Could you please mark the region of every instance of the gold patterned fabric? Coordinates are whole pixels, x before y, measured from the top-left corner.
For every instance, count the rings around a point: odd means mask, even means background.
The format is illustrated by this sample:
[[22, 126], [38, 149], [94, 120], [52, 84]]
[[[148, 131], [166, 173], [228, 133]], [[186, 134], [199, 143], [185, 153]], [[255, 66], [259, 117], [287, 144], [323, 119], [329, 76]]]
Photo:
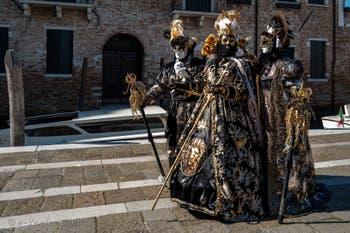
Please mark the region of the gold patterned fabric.
[[315, 170], [310, 146], [308, 136], [308, 132], [311, 115], [310, 109], [308, 101], [311, 94], [311, 89], [303, 88], [302, 65], [300, 62], [281, 56], [279, 59], [266, 62], [263, 67], [262, 74], [260, 78], [261, 94], [261, 109], [267, 144], [267, 149], [264, 161], [266, 171], [267, 191], [269, 214], [272, 216], [277, 216], [280, 204], [282, 189], [285, 179], [287, 153], [292, 153], [292, 163], [286, 200], [286, 215], [300, 214], [322, 206], [329, 201], [330, 195], [322, 185], [317, 185], [315, 179]]
[[[254, 86], [245, 61], [231, 58], [215, 58], [208, 61], [201, 77], [207, 82], [203, 94], [198, 101], [185, 127], [178, 144], [177, 154], [181, 159], [170, 180], [170, 190], [172, 200], [177, 201], [183, 207], [218, 217], [226, 221], [244, 221], [255, 220], [263, 216], [262, 200], [260, 194], [261, 180], [259, 139], [254, 120], [257, 117], [252, 115], [249, 109], [250, 91]], [[239, 65], [245, 69], [240, 69]]]

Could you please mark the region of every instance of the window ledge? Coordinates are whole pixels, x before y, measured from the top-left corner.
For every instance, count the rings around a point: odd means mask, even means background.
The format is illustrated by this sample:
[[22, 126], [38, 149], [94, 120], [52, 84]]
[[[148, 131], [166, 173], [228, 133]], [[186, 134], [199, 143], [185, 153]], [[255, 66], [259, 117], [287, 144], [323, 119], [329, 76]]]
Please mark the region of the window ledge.
[[330, 81], [326, 78], [321, 79], [319, 78], [313, 78], [309, 77], [307, 80], [307, 82], [327, 82]]
[[328, 7], [328, 4], [315, 4], [308, 3], [305, 5], [309, 6], [316, 7]]
[[87, 10], [87, 19], [90, 20], [92, 19], [92, 10], [94, 7], [94, 0], [85, 0], [85, 2], [80, 0], [76, 0], [76, 2], [67, 2], [57, 1], [51, 0], [53, 1], [35, 0], [19, 0], [19, 2], [23, 4], [24, 14], [27, 18], [28, 17], [32, 16], [32, 12], [31, 8], [34, 6], [45, 7], [51, 7], [56, 8], [56, 16], [59, 20], [60, 19], [62, 18], [62, 14], [63, 8], [79, 9], [86, 10]]
[[198, 18], [199, 20], [198, 22], [199, 26], [202, 26], [205, 19], [206, 18], [210, 18], [215, 19], [218, 17], [219, 13], [215, 12], [208, 12], [190, 11], [179, 10], [175, 10], [170, 13], [172, 18], [173, 19], [177, 19], [181, 17], [185, 17]]
[[179, 10], [175, 10], [171, 12], [171, 16], [177, 16], [194, 17], [200, 17], [202, 16], [210, 18], [216, 18], [219, 14], [220, 13], [213, 12], [209, 12], [191, 11]]
[[79, 1], [73, 2], [53, 1], [34, 0], [19, 0], [20, 3], [25, 4], [35, 5], [42, 6], [60, 6], [66, 8], [85, 8], [94, 7], [94, 2], [93, 0], [89, 1], [85, 1], [88, 3], [82, 3]]
[[211, 12], [195, 11], [189, 11], [175, 10], [170, 13], [172, 19], [177, 19], [181, 17], [185, 17], [196, 18], [198, 19], [198, 25], [201, 26], [203, 25], [205, 18], [215, 19], [218, 17], [219, 13], [215, 12]]
[[72, 78], [72, 74], [46, 74], [45, 77], [48, 78]]

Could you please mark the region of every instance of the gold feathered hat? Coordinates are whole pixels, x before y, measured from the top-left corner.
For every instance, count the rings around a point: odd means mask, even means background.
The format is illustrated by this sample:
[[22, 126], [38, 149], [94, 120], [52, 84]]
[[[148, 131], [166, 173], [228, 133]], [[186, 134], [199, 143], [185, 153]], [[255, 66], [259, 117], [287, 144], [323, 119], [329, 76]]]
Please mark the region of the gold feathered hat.
[[241, 21], [240, 14], [237, 10], [229, 10], [231, 11], [226, 11], [220, 14], [216, 20], [214, 26], [216, 30], [219, 37], [224, 34], [228, 35], [232, 35], [236, 36], [237, 32], [238, 28], [239, 30], [239, 25]]
[[176, 46], [180, 46], [180, 48], [186, 48], [190, 50], [194, 49], [194, 48], [196, 44], [196, 38], [192, 37], [192, 38], [189, 37], [184, 34], [184, 25], [182, 20], [178, 19], [174, 20], [173, 20], [170, 25], [170, 43], [173, 48]]
[[281, 46], [285, 48], [289, 46], [290, 40], [294, 38], [293, 35], [292, 30], [289, 29], [287, 20], [283, 12], [279, 10], [271, 19], [268, 25], [267, 24], [266, 32], [272, 35], [280, 40]]

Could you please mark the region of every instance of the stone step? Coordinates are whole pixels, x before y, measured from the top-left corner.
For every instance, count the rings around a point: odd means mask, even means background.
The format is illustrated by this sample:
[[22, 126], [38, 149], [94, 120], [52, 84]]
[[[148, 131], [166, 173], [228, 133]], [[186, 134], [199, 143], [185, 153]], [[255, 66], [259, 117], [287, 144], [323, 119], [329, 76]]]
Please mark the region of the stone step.
[[[103, 160], [119, 158], [136, 157], [149, 155], [154, 155], [154, 153], [150, 143], [139, 143], [135, 142], [135, 143], [115, 145], [94, 145], [90, 147], [88, 146], [79, 148], [71, 147], [68, 145], [53, 145], [43, 150], [37, 150], [27, 151], [26, 147], [20, 148], [22, 147], [13, 148], [9, 147], [5, 149], [0, 147], [0, 163], [2, 166], [19, 165], [27, 164], [46, 163], [65, 162], [83, 160], [81, 161], [96, 160]], [[166, 154], [166, 146], [163, 139], [157, 139], [155, 144], [158, 154]]]
[[[32, 189], [38, 189], [45, 190], [51, 188], [55, 188], [67, 186], [83, 186], [104, 183], [114, 183], [138, 180], [157, 179], [160, 174], [159, 169], [154, 157], [149, 156], [147, 157], [140, 157], [137, 160], [133, 159], [124, 161], [114, 160], [115, 164], [101, 163], [98, 165], [85, 164], [77, 166], [70, 166], [58, 168], [52, 168], [55, 166], [41, 167], [35, 167], [40, 169], [19, 170], [10, 172], [0, 172], [0, 184], [1, 192], [5, 192], [18, 191]], [[167, 172], [169, 167], [166, 156], [161, 156], [161, 161], [165, 172]], [[57, 164], [50, 164], [53, 165], [62, 165], [62, 163]]]
[[[63, 192], [54, 193], [52, 189], [50, 192], [44, 193], [39, 196], [31, 195], [24, 195], [20, 196], [20, 193], [17, 193], [18, 200], [10, 200], [16, 198], [14, 193], [10, 196], [0, 196], [3, 201], [0, 201], [0, 216], [3, 217], [19, 215], [65, 209], [72, 209], [93, 206], [114, 204], [148, 200], [150, 201], [154, 200], [160, 188], [160, 182], [156, 180], [146, 183], [135, 185], [130, 183], [114, 189], [111, 187], [106, 190], [101, 186], [94, 189], [87, 190], [67, 189]], [[169, 190], [166, 187], [162, 193], [161, 198], [170, 198]]]
[[[122, 203], [99, 205], [83, 207], [62, 209], [56, 210], [22, 214], [10, 216], [0, 217], [0, 229], [8, 229], [21, 227], [38, 225], [80, 219], [84, 219], [109, 215], [114, 214], [131, 213], [145, 211], [150, 211], [154, 201], [152, 200], [141, 200], [139, 201], [133, 201]], [[160, 198], [156, 207], [156, 210], [170, 208], [175, 208], [177, 205], [168, 198]], [[128, 227], [132, 228], [135, 222]]]

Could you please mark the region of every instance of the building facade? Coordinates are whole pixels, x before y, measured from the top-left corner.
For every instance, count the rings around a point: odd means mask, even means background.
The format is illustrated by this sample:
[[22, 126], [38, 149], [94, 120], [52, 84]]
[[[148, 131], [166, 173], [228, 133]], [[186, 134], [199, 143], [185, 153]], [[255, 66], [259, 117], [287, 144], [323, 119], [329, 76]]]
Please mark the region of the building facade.
[[[52, 0], [45, 1], [30, 0], [0, 0], [0, 59], [3, 60], [6, 49], [14, 49], [21, 59], [23, 76], [26, 116], [84, 109], [97, 109], [104, 105], [111, 104], [127, 103], [127, 96], [123, 94], [127, 86], [123, 79], [127, 73], [136, 73], [139, 80], [151, 85], [161, 66], [172, 59], [172, 53], [168, 42], [163, 36], [164, 30], [169, 29], [170, 20], [177, 18], [183, 19], [186, 27], [185, 34], [197, 37], [198, 43], [195, 54], [200, 56], [201, 44], [210, 33], [215, 33], [213, 25], [218, 14], [223, 10], [236, 9], [240, 11], [242, 20], [239, 36], [250, 36], [250, 50], [258, 54], [259, 36], [274, 13], [279, 9], [284, 12], [296, 37], [291, 43], [290, 56], [302, 61], [305, 68], [305, 76], [309, 77], [308, 85], [313, 88], [312, 105], [318, 115], [328, 114], [335, 111], [340, 104], [350, 103], [350, 51], [350, 1], [346, 0], [208, 0]], [[8, 119], [8, 96], [5, 69], [2, 62], [0, 68], [0, 118]]]

